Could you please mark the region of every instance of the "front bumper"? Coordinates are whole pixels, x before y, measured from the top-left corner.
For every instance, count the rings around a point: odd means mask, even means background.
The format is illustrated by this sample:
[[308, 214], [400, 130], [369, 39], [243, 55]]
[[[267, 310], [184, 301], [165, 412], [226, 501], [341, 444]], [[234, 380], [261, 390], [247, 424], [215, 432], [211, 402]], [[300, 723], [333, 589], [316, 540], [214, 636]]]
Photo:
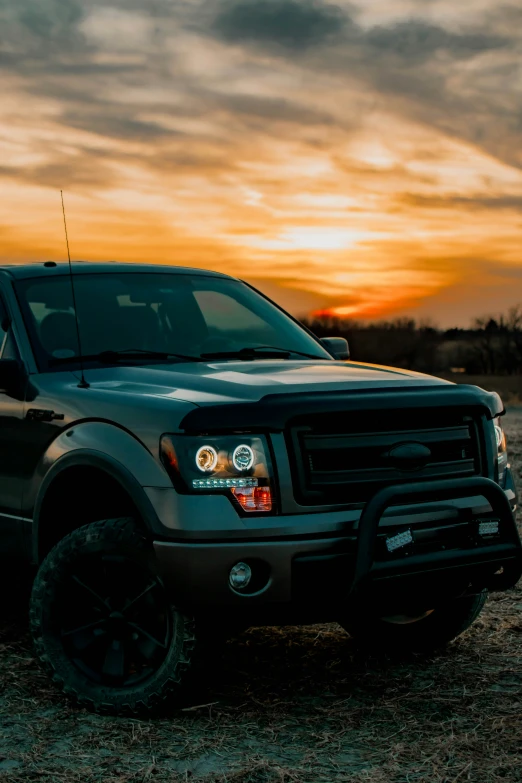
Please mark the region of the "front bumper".
[[[274, 622], [285, 610], [310, 620], [336, 618], [341, 607], [364, 601], [373, 601], [396, 608], [414, 600], [423, 603], [482, 589], [503, 590], [513, 586], [522, 575], [522, 549], [509, 499], [504, 491], [489, 478], [472, 478], [389, 487], [378, 492], [366, 506], [357, 525], [348, 522], [343, 530], [327, 534], [318, 530], [308, 535], [280, 535], [276, 538], [255, 540], [250, 536], [227, 540], [156, 541], [154, 545], [162, 577], [180, 606], [200, 610], [221, 606], [247, 613], [252, 623], [256, 612]], [[498, 520], [498, 534], [484, 537], [478, 531], [478, 515], [468, 508], [457, 510], [450, 519], [411, 526], [409, 521], [420, 503], [440, 504], [479, 495], [485, 499], [488, 511], [479, 517], [484, 520]], [[237, 592], [230, 587], [228, 578], [231, 567], [239, 561], [248, 562], [257, 577], [250, 592]], [[412, 542], [394, 552], [387, 552], [386, 541], [399, 532], [411, 531]], [[410, 502], [410, 512], [394, 519], [394, 525], [381, 525], [388, 508]]]

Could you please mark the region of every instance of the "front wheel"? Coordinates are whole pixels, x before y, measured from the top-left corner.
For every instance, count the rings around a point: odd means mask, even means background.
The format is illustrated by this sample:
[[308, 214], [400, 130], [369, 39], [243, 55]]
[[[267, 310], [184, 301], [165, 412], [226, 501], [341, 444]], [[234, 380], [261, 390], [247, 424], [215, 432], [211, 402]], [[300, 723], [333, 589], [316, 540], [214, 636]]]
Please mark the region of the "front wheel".
[[31, 597], [30, 625], [38, 657], [50, 672], [55, 683], [78, 704], [97, 711], [117, 715], [129, 715], [151, 710], [181, 690], [195, 654], [196, 641], [193, 621], [174, 607], [157, 573], [152, 549], [131, 518], [99, 521], [77, 529], [60, 541], [42, 563], [35, 580]]
[[476, 595], [466, 596], [447, 601], [434, 609], [428, 609], [413, 615], [397, 615], [382, 617], [372, 614], [361, 614], [340, 620], [341, 626], [363, 647], [384, 653], [429, 652], [444, 646], [464, 632], [477, 618], [487, 599], [487, 590]]

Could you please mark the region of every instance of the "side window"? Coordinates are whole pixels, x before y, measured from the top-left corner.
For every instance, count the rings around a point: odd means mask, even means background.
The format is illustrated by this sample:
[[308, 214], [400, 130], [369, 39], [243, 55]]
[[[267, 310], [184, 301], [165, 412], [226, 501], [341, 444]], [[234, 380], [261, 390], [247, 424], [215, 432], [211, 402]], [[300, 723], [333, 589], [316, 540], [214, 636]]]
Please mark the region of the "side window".
[[34, 331], [33, 347], [40, 347], [50, 355], [58, 357], [73, 356], [77, 353], [77, 344], [75, 314], [72, 305], [72, 296], [70, 278], [66, 277], [59, 279], [51, 285], [46, 282], [30, 281], [25, 291], [25, 304], [28, 309], [29, 320]]
[[11, 341], [8, 340], [8, 333], [7, 312], [5, 306], [1, 297], [0, 298], [0, 358], [12, 358], [6, 355], [6, 348]]

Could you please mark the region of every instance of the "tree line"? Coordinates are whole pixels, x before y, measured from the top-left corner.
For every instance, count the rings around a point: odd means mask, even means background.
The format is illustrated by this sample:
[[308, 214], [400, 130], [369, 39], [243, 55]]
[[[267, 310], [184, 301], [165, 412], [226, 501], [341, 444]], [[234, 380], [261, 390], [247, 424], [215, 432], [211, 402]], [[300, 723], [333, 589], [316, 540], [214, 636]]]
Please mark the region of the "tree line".
[[463, 372], [473, 375], [522, 375], [522, 304], [511, 308], [507, 313], [497, 317], [487, 316], [475, 319], [470, 329], [455, 328], [443, 330], [428, 322], [419, 322], [409, 318], [401, 318], [371, 323], [324, 315], [303, 319], [303, 323], [318, 337], [331, 336], [343, 336], [349, 341], [352, 360], [396, 366], [428, 373]]

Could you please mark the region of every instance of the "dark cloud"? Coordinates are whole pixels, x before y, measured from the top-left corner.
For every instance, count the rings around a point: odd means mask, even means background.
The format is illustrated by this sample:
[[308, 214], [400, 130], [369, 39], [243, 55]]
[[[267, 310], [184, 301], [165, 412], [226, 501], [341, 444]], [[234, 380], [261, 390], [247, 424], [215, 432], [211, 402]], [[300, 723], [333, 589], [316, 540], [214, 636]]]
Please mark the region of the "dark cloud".
[[513, 196], [509, 195], [501, 196], [493, 196], [489, 197], [485, 196], [467, 197], [454, 195], [428, 196], [420, 194], [408, 193], [400, 196], [396, 201], [408, 207], [416, 207], [434, 209], [452, 209], [456, 207], [460, 208], [464, 207], [470, 210], [503, 210], [518, 211], [522, 213], [522, 196]]
[[[359, 60], [363, 62], [369, 58], [393, 56], [397, 60], [409, 63], [427, 61], [440, 51], [458, 59], [472, 57], [481, 53], [505, 47], [511, 40], [511, 36], [491, 33], [480, 29], [456, 32], [414, 18], [387, 26], [375, 26], [367, 29], [357, 25], [350, 14], [348, 7], [342, 9], [337, 6], [315, 0], [226, 0], [209, 31], [227, 41], [272, 49], [275, 45], [291, 50], [292, 55], [313, 45], [337, 45], [346, 54], [346, 47], [350, 47]], [[323, 53], [325, 68], [331, 62], [328, 53]]]
[[213, 102], [220, 108], [236, 115], [274, 122], [288, 122], [303, 125], [312, 125], [321, 124], [330, 125], [336, 122], [335, 118], [330, 114], [313, 109], [288, 99], [264, 97], [245, 94], [237, 94], [235, 95], [226, 95], [214, 96]]
[[293, 51], [324, 43], [339, 36], [349, 21], [348, 17], [336, 6], [313, 0], [232, 0], [224, 4], [214, 21], [213, 30], [225, 41], [236, 43], [253, 42], [270, 47], [277, 45]]
[[430, 25], [418, 20], [412, 20], [387, 27], [378, 26], [369, 30], [364, 39], [366, 44], [373, 48], [379, 53], [385, 54], [390, 53], [403, 60], [414, 63], [428, 60], [439, 51], [444, 51], [456, 58], [466, 58], [482, 52], [505, 47], [507, 42], [505, 37], [498, 35], [491, 35], [484, 33], [453, 33], [435, 25]]
[[[215, 172], [221, 154], [223, 169], [228, 171], [236, 140], [243, 134], [250, 134], [252, 140], [275, 137], [282, 122], [304, 130], [325, 125], [328, 129], [324, 151], [342, 168], [331, 145], [333, 131], [346, 134], [359, 124], [359, 113], [371, 110], [372, 105], [476, 145], [509, 164], [522, 167], [522, 107], [516, 85], [520, 60], [513, 37], [519, 33], [513, 10], [496, 9], [489, 33], [484, 20], [470, 14], [470, 28], [449, 29], [417, 19], [366, 28], [356, 24], [356, 8], [342, 0], [342, 7], [318, 0], [218, 0], [211, 4], [202, 0], [111, 0], [110, 7], [102, 0], [0, 0], [0, 77], [22, 77], [27, 99], [49, 97], [60, 110], [59, 123], [112, 139], [151, 142], [151, 153], [141, 165], [152, 165], [157, 153], [184, 167], [209, 165]], [[212, 71], [190, 72], [176, 50], [176, 40], [187, 31], [218, 47], [232, 43], [241, 60], [233, 66], [238, 77], [243, 67], [241, 90], [214, 82]], [[116, 14], [115, 43], [125, 37], [117, 34], [117, 13], [138, 15], [137, 20], [153, 21], [141, 47], [121, 59], [109, 39], [88, 37], [83, 22], [99, 11]], [[298, 98], [277, 85], [276, 71], [291, 68], [295, 83], [321, 78], [327, 98], [329, 78], [337, 90], [344, 79], [347, 86], [346, 104], [326, 108], [315, 86], [307, 99]], [[207, 149], [195, 148], [196, 140], [187, 137], [184, 157], [178, 152], [175, 119], [196, 118], [216, 127], [215, 135], [209, 129]], [[275, 91], [249, 92], [244, 83], [251, 72], [256, 83], [266, 72]], [[489, 59], [481, 68], [469, 67], [467, 62], [487, 53]], [[367, 176], [381, 176], [369, 166]], [[501, 62], [496, 62], [497, 53], [505, 54]]]
[[17, 168], [6, 166], [0, 166], [0, 176], [7, 179], [14, 178], [19, 182], [31, 184], [36, 182], [40, 185], [56, 189], [80, 188], [89, 191], [95, 191], [103, 188], [115, 186], [118, 182], [118, 177], [113, 166], [115, 160], [113, 156], [97, 151], [83, 149], [80, 154], [72, 156], [54, 151], [47, 150], [48, 161], [43, 164], [32, 164]]
[[[420, 17], [384, 26], [362, 27], [355, 22], [357, 17], [353, 6], [344, 6], [342, 10], [333, 5], [303, 0], [229, 0], [223, 7], [213, 27], [207, 24], [206, 32], [224, 40], [243, 44], [246, 59], [261, 51], [286, 60], [295, 68], [302, 68], [304, 80], [307, 74], [346, 79], [351, 87], [374, 98], [381, 108], [471, 143], [510, 165], [522, 167], [522, 147], [520, 143], [522, 107], [516, 86], [521, 52], [520, 25], [508, 23], [519, 17], [512, 7], [499, 7], [492, 13], [470, 15], [468, 24], [453, 28], [429, 23]], [[475, 60], [472, 68], [466, 64]]]
[[80, 3], [75, 0], [40, 0], [36, 2], [32, 0], [0, 0], [0, 17], [4, 36], [7, 32], [7, 25], [13, 26], [17, 25], [33, 36], [43, 39], [47, 42], [63, 38], [69, 34], [71, 30], [82, 18], [82, 8]]
[[71, 27], [78, 23], [82, 17], [81, 7], [76, 2], [69, 0], [44, 0], [36, 4], [23, 0], [18, 0], [14, 5], [17, 10], [18, 19], [31, 33], [47, 41], [60, 39], [69, 32]]
[[239, 169], [232, 145], [228, 149], [229, 155], [225, 154], [225, 148], [199, 150], [192, 144], [188, 150], [186, 144], [181, 143], [177, 146], [169, 145], [159, 149], [147, 161], [148, 167], [160, 176], [174, 176], [192, 171], [203, 172], [207, 176], [211, 176], [213, 183], [227, 179], [230, 174], [237, 173]]
[[158, 122], [147, 122], [128, 116], [128, 112], [120, 106], [101, 102], [94, 108], [81, 108], [65, 111], [61, 118], [62, 123], [67, 126], [95, 133], [105, 137], [135, 141], [145, 141], [152, 142], [157, 139], [185, 135], [178, 131], [168, 130]]
[[67, 52], [78, 54], [85, 49], [85, 41], [77, 28], [83, 17], [82, 5], [76, 0], [5, 0], [0, 0], [0, 62], [13, 63], [18, 67], [32, 61], [47, 62], [60, 58]]

